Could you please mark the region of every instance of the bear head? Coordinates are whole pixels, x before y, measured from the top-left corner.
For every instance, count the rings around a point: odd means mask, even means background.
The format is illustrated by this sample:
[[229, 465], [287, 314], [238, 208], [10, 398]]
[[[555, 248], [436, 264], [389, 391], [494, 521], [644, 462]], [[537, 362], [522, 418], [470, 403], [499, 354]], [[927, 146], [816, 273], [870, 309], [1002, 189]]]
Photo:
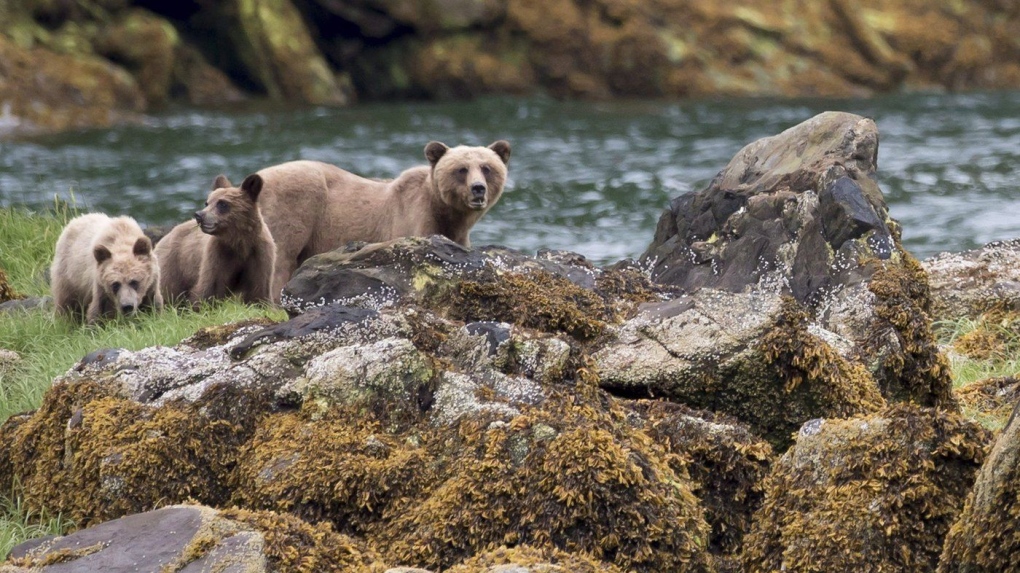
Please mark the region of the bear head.
[[94, 246], [93, 253], [97, 266], [97, 276], [98, 284], [104, 296], [111, 301], [119, 313], [131, 314], [137, 311], [147, 293], [155, 286], [158, 276], [154, 269], [155, 265], [152, 252], [152, 242], [148, 237], [142, 236], [136, 239], [133, 244], [108, 246], [101, 244]]
[[432, 183], [442, 202], [456, 211], [485, 211], [493, 206], [501, 196], [507, 176], [507, 169], [511, 151], [508, 141], [500, 140], [487, 147], [477, 147], [461, 146], [450, 148], [441, 142], [431, 141], [425, 148], [425, 155], [432, 166]]
[[256, 173], [245, 178], [240, 187], [234, 187], [224, 175], [217, 176], [213, 184], [213, 189], [208, 196], [204, 209], [195, 212], [194, 216], [203, 233], [215, 236], [225, 236], [239, 238], [250, 235], [258, 230], [261, 221], [257, 201], [263, 186], [263, 179]]

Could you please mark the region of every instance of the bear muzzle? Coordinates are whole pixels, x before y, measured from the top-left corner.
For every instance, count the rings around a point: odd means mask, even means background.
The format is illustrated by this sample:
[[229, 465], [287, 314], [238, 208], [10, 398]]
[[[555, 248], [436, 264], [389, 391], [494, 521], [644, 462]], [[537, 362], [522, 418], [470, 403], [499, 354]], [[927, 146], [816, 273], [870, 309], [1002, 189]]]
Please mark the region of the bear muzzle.
[[487, 203], [486, 198], [487, 186], [482, 183], [475, 183], [471, 185], [471, 198], [469, 201], [469, 206], [475, 209], [480, 209], [485, 207]]
[[194, 217], [203, 232], [211, 235], [215, 233], [216, 227], [216, 222], [207, 220], [206, 215], [204, 211], [195, 211]]

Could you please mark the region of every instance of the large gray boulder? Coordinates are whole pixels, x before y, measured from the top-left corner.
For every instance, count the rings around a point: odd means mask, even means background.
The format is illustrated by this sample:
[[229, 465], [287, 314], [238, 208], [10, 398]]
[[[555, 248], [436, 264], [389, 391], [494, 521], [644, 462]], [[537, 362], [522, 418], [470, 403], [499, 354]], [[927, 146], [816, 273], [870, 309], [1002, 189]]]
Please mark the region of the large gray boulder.
[[[675, 286], [692, 294], [703, 288], [755, 296], [790, 296], [811, 315], [815, 325], [849, 345], [840, 353], [865, 366], [887, 399], [953, 407], [947, 361], [939, 352], [931, 333], [931, 304], [925, 272], [901, 246], [899, 225], [891, 219], [876, 180], [879, 135], [874, 121], [848, 113], [825, 112], [774, 136], [746, 145], [703, 191], [689, 193], [673, 200], [660, 219], [653, 242], [641, 258], [654, 281]], [[733, 304], [734, 312], [746, 316], [746, 304]]]

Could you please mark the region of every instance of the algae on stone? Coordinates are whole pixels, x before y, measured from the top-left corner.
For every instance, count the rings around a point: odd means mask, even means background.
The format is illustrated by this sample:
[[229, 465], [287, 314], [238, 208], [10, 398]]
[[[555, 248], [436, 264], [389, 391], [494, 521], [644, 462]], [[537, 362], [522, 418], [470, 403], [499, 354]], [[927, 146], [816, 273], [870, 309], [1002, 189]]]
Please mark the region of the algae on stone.
[[742, 558], [745, 572], [752, 573], [784, 570], [822, 573], [866, 571], [932, 571], [938, 563], [943, 538], [959, 515], [965, 498], [985, 457], [990, 432], [950, 411], [901, 404], [867, 417], [813, 420], [801, 428], [795, 445], [777, 462], [766, 482], [764, 504], [755, 516], [751, 531], [744, 539]]

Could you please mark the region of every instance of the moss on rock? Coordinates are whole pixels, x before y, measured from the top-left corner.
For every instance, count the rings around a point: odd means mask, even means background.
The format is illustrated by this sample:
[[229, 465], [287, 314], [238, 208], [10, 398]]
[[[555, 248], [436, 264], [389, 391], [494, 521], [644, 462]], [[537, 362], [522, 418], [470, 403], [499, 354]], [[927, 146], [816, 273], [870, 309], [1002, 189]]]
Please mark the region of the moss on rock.
[[451, 318], [467, 321], [502, 321], [549, 332], [563, 332], [581, 340], [590, 340], [604, 333], [607, 323], [617, 320], [614, 310], [606, 300], [591, 290], [578, 286], [565, 278], [548, 272], [537, 270], [527, 274], [507, 273], [494, 282], [463, 281], [442, 295], [436, 304], [447, 309]]
[[331, 521], [340, 532], [363, 536], [385, 519], [391, 519], [412, 498], [435, 481], [434, 461], [414, 433], [405, 436], [388, 434], [379, 423], [338, 409], [321, 413], [314, 404], [299, 413], [283, 413], [267, 416], [250, 442], [237, 454], [238, 465], [233, 475], [233, 503], [245, 507], [289, 512], [311, 522]]
[[875, 415], [844, 420], [820, 419], [807, 423], [800, 431], [795, 445], [780, 459], [766, 482], [765, 502], [755, 516], [751, 533], [744, 538], [743, 555], [744, 570], [750, 573], [784, 570], [806, 572], [871, 571], [931, 571], [936, 567], [944, 536], [961, 512], [964, 498], [986, 454], [990, 432], [954, 413], [909, 405], [898, 405]]
[[508, 423], [475, 419], [462, 421], [456, 435], [426, 441], [438, 448], [456, 447], [435, 458], [444, 460], [440, 481], [430, 488], [427, 497], [407, 507], [377, 538], [391, 561], [442, 569], [491, 548], [523, 544], [585, 554], [629, 571], [710, 571], [711, 567], [707, 551], [709, 530], [686, 476], [678, 475], [670, 466], [671, 455], [626, 422], [626, 413], [601, 392], [590, 390], [584, 394], [558, 393]]
[[265, 540], [264, 553], [268, 559], [271, 571], [294, 573], [383, 573], [387, 568], [379, 561], [376, 553], [364, 543], [335, 532], [328, 523], [309, 524], [292, 515], [265, 511], [251, 511], [237, 508], [221, 511], [220, 516], [249, 526], [262, 534]]
[[154, 408], [110, 395], [108, 390], [92, 381], [57, 384], [47, 393], [39, 411], [26, 421], [16, 425], [10, 433], [9, 462], [16, 469], [27, 506], [62, 513], [82, 526], [192, 498], [211, 505], [223, 504], [227, 498], [226, 479], [233, 462], [233, 450], [247, 437], [244, 428], [226, 421], [212, 418], [196, 405], [172, 405]]
[[947, 535], [938, 569], [938, 573], [969, 573], [999, 571], [1015, 571], [1020, 564], [1020, 454], [1020, 422], [1015, 411], [997, 440], [968, 497], [964, 508]]
[[495, 573], [506, 570], [510, 567], [523, 568], [524, 572], [513, 568], [514, 573], [554, 573], [564, 571], [572, 573], [622, 573], [624, 570], [611, 564], [596, 560], [582, 554], [571, 554], [556, 550], [544, 549], [523, 545], [510, 548], [500, 547], [480, 554], [444, 571], [444, 573]]
[[670, 458], [671, 467], [679, 474], [687, 473], [697, 487], [693, 490], [705, 508], [705, 517], [711, 527], [710, 549], [717, 554], [731, 555], [739, 551], [743, 537], [750, 529], [752, 515], [761, 505], [764, 493], [763, 482], [774, 459], [771, 445], [752, 433], [747, 426], [728, 416], [695, 410], [670, 402], [641, 400], [628, 404], [645, 422], [642, 429], [676, 458]]
[[868, 288], [876, 297], [874, 311], [879, 321], [893, 328], [900, 350], [889, 352], [887, 340], [875, 339], [868, 344], [870, 353], [878, 358], [879, 364], [873, 370], [885, 396], [892, 401], [910, 401], [925, 406], [936, 406], [956, 409], [953, 397], [951, 374], [948, 361], [939, 349], [932, 330], [931, 308], [932, 304], [927, 274], [917, 260], [903, 251], [900, 265], [881, 264], [869, 283]]

